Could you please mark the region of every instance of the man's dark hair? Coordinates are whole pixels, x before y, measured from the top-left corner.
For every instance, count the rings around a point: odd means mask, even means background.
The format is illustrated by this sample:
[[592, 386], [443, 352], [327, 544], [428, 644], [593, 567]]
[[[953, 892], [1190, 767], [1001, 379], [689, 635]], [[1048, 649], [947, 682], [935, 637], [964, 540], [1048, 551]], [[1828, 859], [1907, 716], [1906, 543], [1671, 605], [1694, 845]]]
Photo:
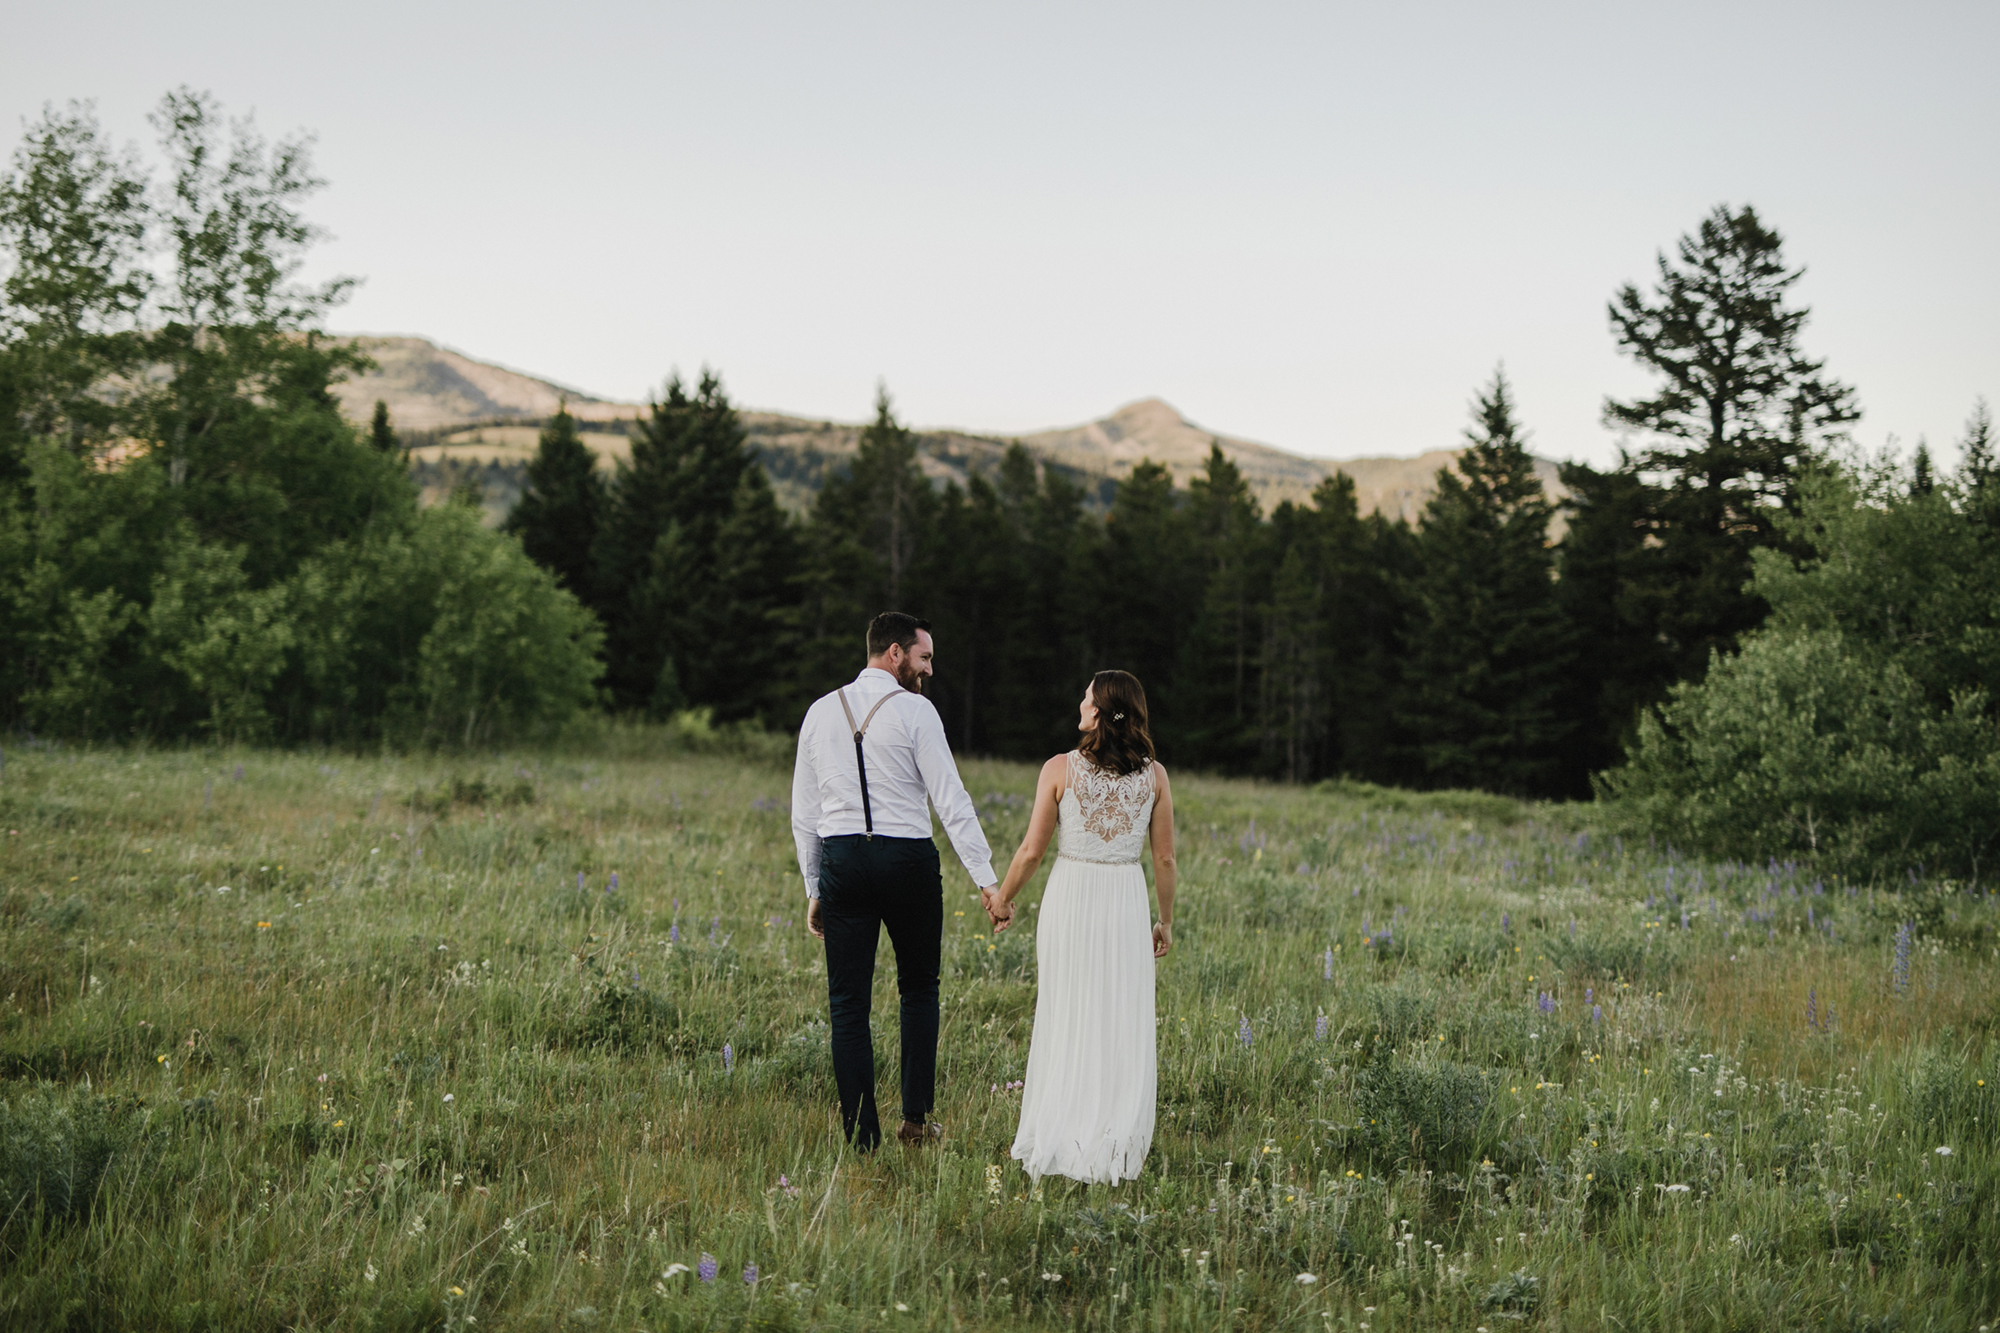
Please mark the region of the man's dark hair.
[[908, 653], [914, 646], [919, 632], [929, 632], [932, 624], [928, 620], [900, 612], [888, 611], [879, 614], [869, 623], [866, 639], [867, 653], [870, 658], [884, 655], [892, 645], [901, 645]]

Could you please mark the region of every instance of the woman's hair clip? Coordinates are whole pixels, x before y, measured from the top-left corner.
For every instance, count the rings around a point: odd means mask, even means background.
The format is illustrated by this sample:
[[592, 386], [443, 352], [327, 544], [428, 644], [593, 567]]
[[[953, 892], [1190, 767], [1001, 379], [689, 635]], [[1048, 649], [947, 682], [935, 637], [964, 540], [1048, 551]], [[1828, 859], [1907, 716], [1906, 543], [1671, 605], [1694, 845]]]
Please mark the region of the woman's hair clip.
[[1114, 713], [1114, 720], [1122, 720], [1125, 718], [1126, 714], [1122, 712]]

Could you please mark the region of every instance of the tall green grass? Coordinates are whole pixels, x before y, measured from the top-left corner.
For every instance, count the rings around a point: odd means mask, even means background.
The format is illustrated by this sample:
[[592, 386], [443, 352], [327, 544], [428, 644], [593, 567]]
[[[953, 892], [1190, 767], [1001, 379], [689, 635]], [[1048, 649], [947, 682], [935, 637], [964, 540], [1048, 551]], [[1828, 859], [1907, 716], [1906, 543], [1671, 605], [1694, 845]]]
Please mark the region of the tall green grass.
[[[1956, 886], [1829, 883], [1800, 868], [1715, 866], [1592, 834], [1580, 811], [1338, 785], [1309, 791], [1178, 775], [1182, 879], [1176, 950], [1159, 968], [1161, 1126], [1144, 1178], [1116, 1189], [1026, 1179], [1008, 1158], [1033, 1011], [1032, 923], [994, 939], [948, 854], [940, 1150], [857, 1157], [840, 1146], [826, 1044], [823, 960], [804, 929], [781, 754], [692, 722], [672, 731], [620, 731], [587, 748], [462, 758], [8, 748], [0, 785], [0, 1323], [16, 1328], [963, 1328], [1968, 1328], [2000, 1321], [1996, 917], [1992, 897]], [[1003, 857], [1024, 829], [1031, 767], [969, 762], [964, 774]], [[880, 1094], [894, 1111], [894, 981], [885, 959], [877, 1000]], [[1915, 922], [1902, 970], [1893, 936]]]

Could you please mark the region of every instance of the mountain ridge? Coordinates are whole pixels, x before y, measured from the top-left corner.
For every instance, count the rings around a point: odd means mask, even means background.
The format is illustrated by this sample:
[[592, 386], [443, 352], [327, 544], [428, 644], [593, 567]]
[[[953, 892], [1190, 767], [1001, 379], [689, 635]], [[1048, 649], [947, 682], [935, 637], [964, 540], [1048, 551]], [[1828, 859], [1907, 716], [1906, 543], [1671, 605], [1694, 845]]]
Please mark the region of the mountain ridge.
[[[625, 426], [647, 410], [643, 404], [601, 398], [412, 336], [357, 334], [342, 339], [373, 358], [377, 367], [335, 387], [344, 412], [356, 422], [367, 422], [378, 399], [386, 403], [397, 429], [422, 438], [411, 453], [429, 488], [446, 487], [476, 467], [492, 512], [503, 513], [520, 489], [521, 471], [534, 452], [539, 424], [565, 404], [605, 467], [630, 454]], [[1156, 396], [1127, 403], [1104, 418], [1074, 426], [1010, 435], [949, 428], [912, 429], [922, 469], [936, 485], [992, 473], [1009, 446], [1018, 443], [1083, 486], [1095, 503], [1108, 504], [1115, 487], [1143, 459], [1162, 465], [1182, 487], [1204, 468], [1212, 442], [1240, 469], [1265, 513], [1284, 501], [1304, 503], [1321, 481], [1339, 471], [1354, 478], [1360, 511], [1414, 520], [1435, 488], [1435, 475], [1463, 451], [1439, 448], [1414, 457], [1313, 458], [1202, 427]], [[783, 504], [797, 512], [805, 509], [826, 473], [856, 452], [864, 426], [739, 407], [739, 417]], [[1536, 459], [1537, 471], [1552, 498], [1564, 495], [1553, 460]]]

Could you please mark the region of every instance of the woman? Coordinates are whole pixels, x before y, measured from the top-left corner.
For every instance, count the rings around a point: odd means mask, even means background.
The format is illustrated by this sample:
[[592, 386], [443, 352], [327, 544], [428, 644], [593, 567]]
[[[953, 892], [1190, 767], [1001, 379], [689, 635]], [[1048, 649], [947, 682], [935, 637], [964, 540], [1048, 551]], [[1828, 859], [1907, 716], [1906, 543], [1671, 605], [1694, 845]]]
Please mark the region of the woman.
[[[1113, 670], [1095, 675], [1079, 707], [1079, 748], [1044, 764], [1028, 829], [1004, 880], [986, 905], [996, 933], [1009, 927], [1013, 900], [1037, 868], [1059, 824], [1061, 846], [1042, 901], [1036, 933], [1039, 988], [1019, 1126], [1012, 1153], [1035, 1178], [1054, 1173], [1085, 1181], [1112, 1183], [1137, 1177], [1149, 1148], [1155, 1122], [1156, 1076], [1154, 962], [1170, 951], [1175, 872], [1171, 796], [1166, 771], [1154, 760], [1143, 689], [1132, 674]], [[1138, 859], [1150, 842], [1161, 913], [1150, 929], [1146, 880]]]

